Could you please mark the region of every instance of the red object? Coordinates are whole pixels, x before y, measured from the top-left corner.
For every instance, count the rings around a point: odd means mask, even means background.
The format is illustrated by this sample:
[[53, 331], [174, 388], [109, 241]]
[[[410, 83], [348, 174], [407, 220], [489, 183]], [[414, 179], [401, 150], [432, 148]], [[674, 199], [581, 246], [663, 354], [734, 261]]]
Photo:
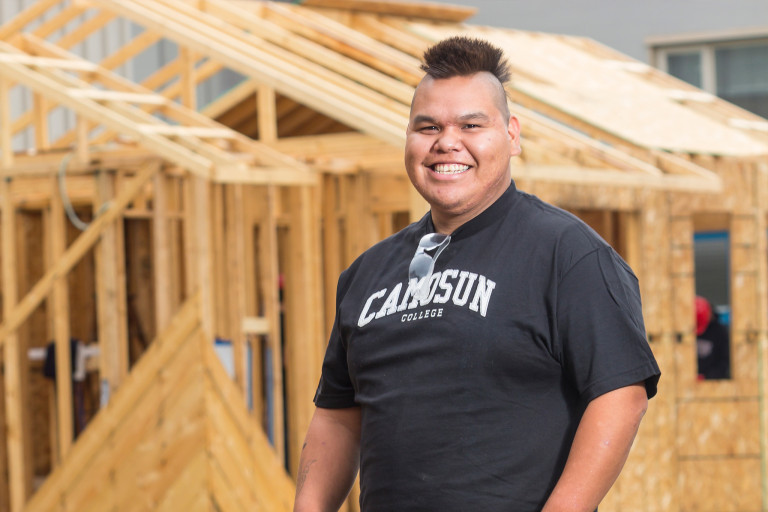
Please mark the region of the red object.
[[696, 296], [695, 301], [696, 327], [696, 332], [697, 336], [702, 334], [706, 329], [710, 322], [712, 314], [712, 308], [708, 300], [700, 296]]

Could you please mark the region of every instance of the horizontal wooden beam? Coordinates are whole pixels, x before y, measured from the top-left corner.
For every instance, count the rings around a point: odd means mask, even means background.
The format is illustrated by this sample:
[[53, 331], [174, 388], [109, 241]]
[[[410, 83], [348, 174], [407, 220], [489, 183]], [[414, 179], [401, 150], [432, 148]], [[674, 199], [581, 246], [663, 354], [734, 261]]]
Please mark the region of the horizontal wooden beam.
[[455, 22], [465, 21], [477, 12], [477, 8], [433, 2], [409, 2], [392, 0], [300, 0], [300, 5], [308, 7], [315, 7], [372, 13], [396, 16], [424, 18], [433, 20]]
[[150, 93], [134, 93], [122, 91], [115, 91], [96, 89], [91, 89], [69, 88], [66, 93], [71, 97], [76, 98], [86, 98], [103, 101], [121, 101], [131, 103], [137, 103], [159, 105], [166, 105], [170, 101], [161, 95]]
[[710, 193], [717, 193], [722, 192], [722, 180], [712, 172], [709, 176], [676, 175], [652, 176], [637, 172], [625, 172], [601, 169], [593, 169], [576, 166], [531, 165], [512, 166], [512, 174], [514, 178], [527, 179], [544, 182], [572, 183], [584, 186], [592, 185], [626, 187], [645, 189], [673, 190], [681, 192]]
[[43, 67], [60, 69], [92, 72], [97, 70], [99, 66], [88, 61], [40, 57], [26, 54], [0, 53], [0, 62], [17, 63], [37, 67]]

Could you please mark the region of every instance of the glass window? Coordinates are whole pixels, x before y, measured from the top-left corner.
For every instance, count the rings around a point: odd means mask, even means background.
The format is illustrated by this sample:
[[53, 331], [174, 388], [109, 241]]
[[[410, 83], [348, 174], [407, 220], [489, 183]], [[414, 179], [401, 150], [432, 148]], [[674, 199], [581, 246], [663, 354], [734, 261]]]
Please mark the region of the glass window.
[[674, 53], [669, 53], [667, 57], [667, 70], [670, 75], [685, 81], [697, 87], [702, 88], [701, 61], [701, 54], [697, 50], [696, 52]]
[[697, 232], [694, 236], [695, 280], [696, 347], [697, 351], [697, 372], [700, 380], [710, 380], [729, 379], [731, 375], [730, 350], [729, 254], [729, 236], [727, 231], [717, 231], [715, 232]]
[[716, 79], [717, 95], [733, 103], [764, 117], [768, 117], [768, 44], [754, 44], [746, 46], [728, 46], [715, 49]]

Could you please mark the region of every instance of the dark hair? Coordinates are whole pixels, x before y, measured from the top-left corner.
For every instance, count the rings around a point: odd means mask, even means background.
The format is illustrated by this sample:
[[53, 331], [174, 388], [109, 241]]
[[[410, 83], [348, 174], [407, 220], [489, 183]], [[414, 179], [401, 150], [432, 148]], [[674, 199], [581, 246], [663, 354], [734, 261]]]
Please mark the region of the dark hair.
[[458, 76], [465, 76], [484, 71], [493, 74], [503, 86], [510, 79], [510, 73], [507, 61], [504, 57], [502, 50], [485, 41], [464, 36], [453, 36], [437, 43], [424, 52], [424, 62], [420, 68], [428, 75], [436, 79], [443, 79]]

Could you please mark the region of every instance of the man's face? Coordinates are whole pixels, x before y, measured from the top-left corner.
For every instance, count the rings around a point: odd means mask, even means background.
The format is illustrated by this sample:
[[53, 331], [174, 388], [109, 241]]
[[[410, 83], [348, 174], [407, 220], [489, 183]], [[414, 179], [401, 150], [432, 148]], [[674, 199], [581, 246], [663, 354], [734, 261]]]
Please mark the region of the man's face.
[[500, 197], [510, 184], [509, 162], [511, 157], [519, 154], [519, 124], [516, 118], [505, 119], [499, 108], [505, 99], [499, 83], [490, 73], [483, 72], [468, 76], [459, 76], [447, 79], [433, 79], [427, 76], [417, 87], [412, 105], [405, 147], [405, 163], [408, 175], [415, 188], [430, 204], [436, 226], [449, 224], [452, 229], [478, 215]]

